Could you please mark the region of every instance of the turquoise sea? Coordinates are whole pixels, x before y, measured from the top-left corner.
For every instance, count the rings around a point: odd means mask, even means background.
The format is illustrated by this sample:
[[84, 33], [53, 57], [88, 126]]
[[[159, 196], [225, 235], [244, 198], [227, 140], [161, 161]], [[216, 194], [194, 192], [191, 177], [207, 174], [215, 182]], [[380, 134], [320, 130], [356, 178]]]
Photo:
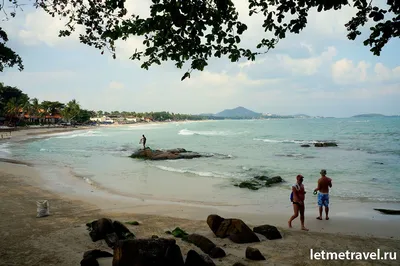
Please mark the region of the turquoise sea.
[[[74, 178], [78, 187], [80, 182], [85, 182], [108, 192], [134, 198], [149, 198], [200, 205], [222, 206], [233, 209], [238, 207], [249, 212], [261, 213], [268, 209], [290, 208], [289, 193], [297, 174], [304, 174], [308, 202], [317, 201], [312, 194], [321, 169], [327, 169], [327, 175], [333, 179], [333, 187], [331, 193], [331, 202], [333, 206], [342, 202], [371, 202], [400, 207], [400, 118], [387, 118], [334, 118], [250, 120], [233, 120], [194, 122], [175, 122], [155, 124], [128, 125], [117, 127], [95, 127], [89, 130], [61, 133], [18, 143], [0, 143], [0, 157], [7, 157], [32, 162], [37, 165], [43, 175], [58, 184], [62, 184], [65, 178]], [[184, 148], [188, 150], [214, 155], [212, 157], [184, 160], [152, 161], [135, 160], [128, 157], [134, 150], [142, 147], [139, 143], [142, 134], [146, 134], [148, 147], [154, 149]], [[281, 176], [286, 182], [276, 186], [253, 191], [233, 186], [234, 183], [251, 178], [256, 175]], [[312, 145], [308, 148], [300, 147], [301, 144], [312, 144], [317, 141], [335, 141], [339, 147], [316, 148]]]

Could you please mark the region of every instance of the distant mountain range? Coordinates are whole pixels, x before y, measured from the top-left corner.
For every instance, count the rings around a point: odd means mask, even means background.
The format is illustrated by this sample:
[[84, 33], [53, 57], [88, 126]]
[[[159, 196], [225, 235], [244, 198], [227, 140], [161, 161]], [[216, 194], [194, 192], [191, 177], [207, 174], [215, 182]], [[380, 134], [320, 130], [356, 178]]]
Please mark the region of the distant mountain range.
[[226, 109], [214, 115], [215, 116], [220, 117], [235, 118], [233, 117], [242, 118], [258, 118], [263, 115], [261, 113], [257, 113], [255, 112], [240, 106], [233, 109]]
[[[258, 113], [241, 106], [235, 108], [231, 109], [226, 109], [222, 111], [215, 114], [211, 113], [207, 113], [199, 114], [199, 116], [206, 117], [210, 119], [218, 120], [227, 119], [259, 119], [280, 118], [326, 118], [326, 119], [335, 117], [311, 116], [305, 114], [285, 115], [274, 114], [268, 113]], [[369, 118], [378, 117], [376, 118], [383, 117], [400, 117], [400, 115], [393, 115], [389, 116], [381, 114], [373, 113], [366, 114], [360, 114], [352, 116], [352, 118]]]
[[362, 114], [351, 116], [355, 118], [359, 117], [358, 118], [362, 117], [366, 118], [375, 117], [394, 117], [392, 116], [388, 116], [381, 114], [372, 113], [368, 114]]
[[200, 114], [200, 116], [205, 116], [214, 119], [222, 119], [226, 118], [231, 119], [252, 119], [273, 118], [306, 118], [310, 117], [310, 116], [302, 114], [286, 116], [283, 115], [269, 114], [258, 113], [241, 106], [231, 109], [226, 109], [220, 112], [215, 114], [209, 113]]

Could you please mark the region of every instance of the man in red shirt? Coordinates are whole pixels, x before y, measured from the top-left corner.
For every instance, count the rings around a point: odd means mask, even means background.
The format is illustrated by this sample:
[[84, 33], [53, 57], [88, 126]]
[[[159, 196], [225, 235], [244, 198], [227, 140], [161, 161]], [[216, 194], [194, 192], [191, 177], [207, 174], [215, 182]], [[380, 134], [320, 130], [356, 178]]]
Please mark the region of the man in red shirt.
[[296, 184], [292, 186], [293, 198], [293, 207], [294, 213], [288, 222], [289, 227], [292, 228], [292, 221], [298, 217], [300, 211], [300, 213], [301, 229], [306, 231], [310, 230], [304, 226], [304, 219], [305, 219], [304, 215], [305, 207], [304, 202], [306, 193], [304, 188], [303, 181], [304, 177], [301, 175], [299, 175], [295, 178], [297, 178], [297, 182]]

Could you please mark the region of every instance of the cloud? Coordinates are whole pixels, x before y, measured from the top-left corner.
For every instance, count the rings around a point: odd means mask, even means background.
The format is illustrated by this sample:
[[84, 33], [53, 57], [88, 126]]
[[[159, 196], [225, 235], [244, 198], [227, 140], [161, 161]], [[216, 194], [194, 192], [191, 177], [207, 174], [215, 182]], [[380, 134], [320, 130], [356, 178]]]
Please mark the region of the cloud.
[[[19, 40], [18, 46], [30, 52], [24, 59], [29, 68], [41, 70], [34, 72], [7, 72], [1, 75], [1, 80], [8, 84], [17, 86], [32, 97], [37, 97], [41, 100], [58, 100], [66, 102], [74, 98], [78, 100], [84, 108], [99, 110], [161, 111], [162, 110], [185, 113], [219, 112], [223, 109], [244, 106], [259, 112], [290, 114], [302, 112], [314, 115], [343, 115], [351, 113], [359, 106], [380, 107], [388, 113], [399, 112], [397, 105], [389, 104], [386, 110], [385, 104], [400, 95], [400, 67], [395, 59], [397, 54], [390, 55], [391, 51], [387, 50], [388, 56], [378, 58], [361, 51], [358, 43], [348, 41], [343, 46], [347, 31], [343, 25], [353, 16], [354, 9], [346, 8], [340, 11], [320, 12], [312, 11], [308, 17], [309, 25], [301, 34], [289, 36], [278, 44], [277, 48], [264, 55], [257, 56], [256, 61], [242, 61], [238, 63], [232, 63], [225, 59], [212, 59], [204, 72], [193, 71], [190, 79], [180, 82], [181, 78], [186, 69], [176, 69], [172, 62], [167, 62], [161, 66], [156, 66], [147, 71], [140, 69], [136, 63], [127, 60], [136, 50], [143, 50], [142, 37], [134, 37], [117, 43], [117, 60], [101, 60], [99, 53], [88, 53], [75, 37], [59, 38], [58, 31], [64, 27], [64, 23], [39, 10], [21, 13], [17, 19], [7, 25], [7, 30]], [[241, 17], [250, 28], [241, 39], [246, 46], [255, 47], [259, 40], [269, 35], [262, 30], [263, 16], [248, 17], [248, 0], [234, 0]], [[126, 1], [129, 12], [145, 17], [149, 15], [150, 0]], [[47, 56], [57, 55], [57, 60], [52, 65], [45, 63]]]
[[287, 55], [277, 55], [278, 59], [282, 66], [287, 70], [297, 74], [304, 75], [312, 75], [316, 74], [321, 66], [323, 66], [324, 62], [328, 62], [332, 60], [332, 59], [337, 53], [335, 47], [329, 47], [323, 52], [319, 56], [314, 56], [307, 58], [294, 59]]
[[335, 62], [332, 66], [332, 77], [334, 81], [338, 84], [349, 84], [361, 82], [365, 82], [367, 79], [367, 71], [370, 66], [366, 61], [360, 61], [356, 66], [352, 61], [348, 59], [344, 58]]
[[372, 70], [371, 64], [363, 60], [356, 64], [350, 59], [346, 58], [339, 60], [332, 64], [332, 77], [335, 83], [344, 85], [347, 84], [353, 84], [369, 82], [372, 83], [387, 81], [400, 81], [400, 66], [391, 69], [387, 67], [381, 63], [376, 63]]
[[50, 15], [41, 9], [37, 9], [31, 12], [30, 12], [25, 15], [23, 24], [17, 34], [21, 42], [26, 45], [30, 46], [46, 44], [47, 46], [54, 47], [60, 45], [70, 45], [74, 43], [78, 44], [79, 42], [78, 38], [79, 34], [84, 32], [83, 28], [78, 25], [73, 33], [68, 37], [58, 37], [59, 31], [64, 29], [67, 22], [66, 18], [54, 18]]

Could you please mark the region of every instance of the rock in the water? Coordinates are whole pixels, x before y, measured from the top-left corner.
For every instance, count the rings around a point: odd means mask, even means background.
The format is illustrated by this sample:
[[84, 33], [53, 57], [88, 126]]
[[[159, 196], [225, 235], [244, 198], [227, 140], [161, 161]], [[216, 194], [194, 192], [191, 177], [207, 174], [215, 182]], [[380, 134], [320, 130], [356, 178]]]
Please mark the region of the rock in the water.
[[206, 255], [202, 255], [198, 254], [195, 250], [189, 250], [186, 257], [185, 266], [215, 266], [215, 264], [212, 260], [211, 258]]
[[374, 210], [378, 211], [385, 214], [392, 215], [400, 215], [400, 210], [383, 209], [379, 209], [375, 208]]
[[254, 176], [254, 180], [255, 179], [262, 181], [266, 181], [270, 178], [264, 175], [261, 176]]
[[281, 183], [285, 181], [279, 176], [275, 176], [275, 177], [270, 178], [266, 180], [265, 185], [266, 186], [268, 187], [272, 185], [273, 184]]
[[284, 182], [284, 180], [279, 176], [277, 176], [270, 178], [266, 176], [255, 176], [254, 178], [240, 182], [239, 184], [235, 184], [233, 185], [242, 188], [247, 188], [251, 190], [257, 190], [264, 187], [270, 187], [271, 185]]
[[154, 239], [131, 239], [119, 241], [114, 249], [113, 266], [130, 266], [135, 265], [139, 266], [150, 265], [164, 266], [175, 265], [183, 265], [183, 259], [179, 247], [174, 239], [166, 239], [162, 238]]
[[224, 238], [228, 237], [231, 240], [236, 243], [251, 243], [260, 241], [256, 234], [240, 219], [225, 219], [219, 216], [214, 214], [215, 215], [209, 215], [207, 219], [207, 223], [216, 236], [220, 238]]
[[275, 226], [267, 225], [262, 225], [260, 226], [254, 227], [253, 230], [254, 232], [262, 235], [266, 237], [267, 239], [272, 240], [277, 239], [281, 239], [282, 237], [280, 233], [276, 227]]
[[146, 148], [145, 150], [142, 149], [135, 152], [129, 157], [134, 158], [142, 159], [155, 160], [164, 160], [185, 159], [190, 159], [202, 157], [206, 156], [196, 152], [186, 151], [187, 150], [181, 148], [166, 150], [151, 150], [150, 148]]
[[265, 258], [257, 248], [247, 247], [246, 250], [245, 254], [247, 259], [254, 260], [265, 260]]
[[318, 142], [313, 145], [316, 147], [334, 147], [339, 146], [336, 143], [332, 142]]
[[301, 147], [310, 147], [310, 145], [308, 144], [305, 144], [301, 145]]
[[247, 188], [251, 190], [257, 190], [263, 187], [263, 184], [256, 180], [249, 180], [245, 181], [240, 182], [242, 183], [236, 184], [234, 185], [237, 186], [241, 188]]

